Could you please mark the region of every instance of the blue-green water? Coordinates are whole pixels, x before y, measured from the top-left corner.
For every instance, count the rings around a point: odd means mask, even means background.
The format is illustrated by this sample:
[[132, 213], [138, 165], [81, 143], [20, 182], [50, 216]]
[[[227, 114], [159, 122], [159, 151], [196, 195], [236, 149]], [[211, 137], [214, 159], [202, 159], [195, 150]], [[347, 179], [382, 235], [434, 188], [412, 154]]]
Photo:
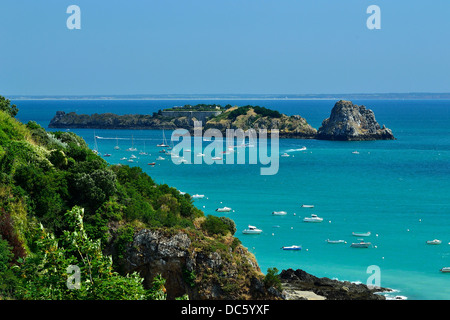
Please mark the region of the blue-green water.
[[[261, 164], [211, 165], [174, 165], [167, 156], [165, 161], [155, 161], [160, 154], [156, 145], [162, 141], [162, 132], [150, 130], [95, 130], [100, 153], [111, 153], [108, 162], [141, 166], [157, 183], [166, 183], [190, 194], [204, 194], [206, 198], [195, 200], [195, 204], [207, 214], [225, 215], [235, 220], [238, 230], [236, 234], [255, 256], [264, 273], [268, 267], [302, 269], [315, 275], [365, 283], [371, 274], [366, 272], [369, 266], [376, 265], [381, 270], [380, 285], [399, 290], [391, 295], [402, 295], [412, 299], [450, 299], [450, 274], [440, 273], [440, 269], [450, 264], [450, 101], [433, 101], [374, 100], [352, 102], [365, 105], [373, 110], [379, 123], [391, 128], [397, 141], [344, 142], [286, 139], [280, 139], [280, 153], [288, 152], [291, 157], [281, 157], [278, 174], [270, 176], [260, 176]], [[151, 113], [159, 109], [178, 105], [213, 102], [224, 105], [260, 105], [288, 114], [300, 114], [316, 129], [328, 115], [335, 102], [330, 100], [279, 100], [227, 101], [137, 100], [133, 101], [103, 100], [72, 101], [68, 100], [24, 100], [15, 102], [20, 110], [18, 117], [23, 122], [34, 120], [46, 127], [57, 110], [89, 114], [106, 112], [123, 113]], [[358, 239], [351, 232], [372, 232], [368, 239], [374, 246], [367, 249], [350, 248], [350, 244]], [[134, 139], [134, 146], [151, 154], [142, 156], [135, 152], [137, 158], [132, 164], [119, 158], [131, 156], [125, 149], [130, 147], [132, 135]], [[85, 138], [90, 146], [94, 147], [94, 130], [80, 129], [73, 131]], [[248, 224], [255, 225], [264, 231], [258, 235], [243, 235], [242, 231]], [[324, 222], [313, 224], [305, 223], [301, 220], [312, 213], [324, 218]], [[291, 245], [302, 245], [302, 251], [284, 251], [279, 248]], [[217, 213], [214, 209], [224, 206], [232, 207], [233, 211], [226, 213]], [[347, 244], [327, 244], [326, 239], [345, 239]], [[442, 245], [427, 245], [426, 240], [441, 239]], [[273, 216], [272, 211], [287, 211], [287, 216]], [[313, 204], [315, 208], [301, 208], [301, 204]], [[308, 147], [306, 151], [290, 151], [304, 146]], [[154, 167], [146, 164], [154, 161], [158, 163]], [[114, 150], [117, 141], [121, 149]], [[248, 147], [239, 151], [249, 151]]]

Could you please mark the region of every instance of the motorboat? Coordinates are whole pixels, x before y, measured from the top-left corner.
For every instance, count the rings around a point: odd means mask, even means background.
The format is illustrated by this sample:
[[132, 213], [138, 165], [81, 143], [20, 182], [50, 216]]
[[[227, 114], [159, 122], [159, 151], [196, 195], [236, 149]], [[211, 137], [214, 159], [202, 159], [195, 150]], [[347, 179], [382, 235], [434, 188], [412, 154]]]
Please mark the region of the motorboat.
[[164, 160], [166, 159], [160, 156], [155, 160]]
[[222, 157], [213, 157], [210, 159], [215, 160], [223, 160]]
[[130, 162], [134, 162], [134, 160], [133, 159], [129, 159], [126, 161]]
[[441, 244], [442, 242], [441, 240], [435, 239], [433, 240], [426, 241], [427, 244], [436, 245]]
[[243, 230], [242, 233], [245, 234], [259, 234], [263, 231], [262, 230], [257, 228], [256, 226], [248, 225], [248, 228]]
[[106, 153], [102, 156], [106, 157], [110, 157], [112, 155], [108, 153]]
[[285, 246], [281, 248], [284, 250], [297, 250], [297, 251], [302, 249], [301, 246], [295, 245], [291, 245], [293, 246]]
[[218, 208], [214, 211], [221, 212], [227, 212], [231, 211], [231, 208], [227, 207], [221, 207], [223, 208]]
[[152, 165], [153, 166], [157, 164], [154, 162], [150, 162], [152, 163], [148, 163], [148, 165]]
[[444, 268], [440, 269], [441, 272], [446, 273], [450, 273], [450, 267], [442, 267]]
[[369, 248], [370, 245], [371, 247], [371, 243], [369, 242], [364, 242], [363, 240], [359, 240], [361, 241], [357, 243], [353, 243], [352, 242], [351, 247], [356, 248]]
[[193, 196], [192, 194], [192, 198], [197, 199], [204, 198], [204, 195], [196, 194], [194, 194]]
[[132, 154], [132, 155], [129, 157], [133, 159], [138, 158], [136, 156]]
[[300, 207], [305, 208], [314, 208], [314, 205], [301, 204], [303, 205]]
[[127, 160], [127, 158], [125, 157], [123, 157], [119, 160]]
[[284, 153], [280, 156], [283, 157], [289, 157], [290, 155], [286, 153]]
[[302, 220], [305, 222], [322, 222], [323, 220], [323, 218], [321, 218], [314, 214], [312, 214], [311, 217], [306, 217]]
[[333, 240], [327, 239], [327, 241], [326, 239], [327, 243], [332, 244], [337, 244], [346, 243], [346, 241], [344, 240]]
[[359, 232], [352, 232], [353, 237], [354, 236], [361, 237], [366, 237], [371, 235], [371, 232], [367, 232], [363, 233]]
[[354, 151], [351, 153], [355, 154], [359, 154], [359, 152], [358, 151]]
[[273, 210], [272, 215], [285, 215], [288, 213], [285, 211], [274, 211]]

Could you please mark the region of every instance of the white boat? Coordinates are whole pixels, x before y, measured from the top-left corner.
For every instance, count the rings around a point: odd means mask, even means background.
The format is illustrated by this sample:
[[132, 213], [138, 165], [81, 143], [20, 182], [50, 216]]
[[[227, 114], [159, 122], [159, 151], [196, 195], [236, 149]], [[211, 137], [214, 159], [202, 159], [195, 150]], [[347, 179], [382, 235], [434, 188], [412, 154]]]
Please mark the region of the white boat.
[[127, 160], [127, 158], [125, 157], [123, 157], [119, 160]]
[[351, 153], [355, 154], [359, 154], [359, 152], [358, 151], [354, 151]]
[[446, 273], [450, 273], [450, 267], [442, 267], [444, 268], [440, 269], [441, 272]]
[[138, 158], [136, 156], [132, 154], [130, 157], [132, 159]]
[[193, 196], [192, 194], [192, 198], [197, 199], [204, 198], [204, 195], [196, 194], [194, 194]]
[[249, 225], [248, 224], [248, 228], [243, 230], [242, 233], [245, 234], [259, 234], [263, 231], [262, 230], [257, 228], [257, 227]]
[[134, 162], [134, 160], [132, 159], [130, 159], [126, 161], [130, 162]]
[[120, 148], [118, 144], [118, 139], [116, 136], [116, 146], [114, 148], [115, 150], [119, 150]]
[[218, 208], [214, 211], [221, 212], [227, 212], [231, 211], [231, 208], [227, 207], [221, 207], [223, 208]]
[[285, 215], [288, 213], [285, 211], [274, 211], [273, 210], [272, 215]]
[[212, 160], [223, 160], [222, 157], [212, 157]]
[[353, 243], [352, 242], [351, 247], [356, 248], [367, 248], [372, 245], [371, 244], [370, 242], [365, 242], [362, 240], [358, 243]]
[[157, 144], [157, 147], [169, 147], [169, 144], [168, 146], [167, 141], [165, 135], [164, 130], [163, 128], [163, 142], [161, 144]]
[[322, 222], [323, 220], [323, 218], [321, 218], [314, 214], [312, 214], [311, 217], [306, 217], [302, 220], [305, 222]]
[[371, 235], [371, 232], [367, 232], [363, 233], [359, 232], [352, 232], [353, 237], [354, 236], [361, 237], [366, 237]]
[[166, 159], [160, 156], [155, 160], [164, 160]]
[[134, 147], [134, 139], [133, 135], [131, 139], [132, 141], [132, 147], [131, 147], [125, 150], [127, 151], [131, 151], [133, 152], [138, 150]]
[[303, 205], [300, 207], [307, 208], [314, 208], [314, 205], [301, 204]]
[[289, 157], [290, 155], [286, 153], [284, 153], [280, 156], [283, 157]]
[[441, 240], [435, 239], [433, 240], [426, 241], [427, 244], [436, 245], [441, 244], [442, 242]]
[[301, 246], [295, 245], [291, 245], [293, 246], [285, 246], [281, 248], [284, 250], [301, 250]]
[[346, 243], [346, 241], [344, 240], [333, 240], [327, 239], [327, 241], [326, 239], [327, 243], [333, 244], [337, 244]]

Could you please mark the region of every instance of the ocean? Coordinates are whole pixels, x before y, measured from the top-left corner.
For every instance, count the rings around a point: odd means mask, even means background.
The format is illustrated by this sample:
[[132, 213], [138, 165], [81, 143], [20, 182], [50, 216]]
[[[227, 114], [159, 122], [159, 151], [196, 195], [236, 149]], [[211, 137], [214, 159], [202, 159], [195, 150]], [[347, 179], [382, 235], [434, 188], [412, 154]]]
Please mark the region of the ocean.
[[[381, 141], [346, 142], [290, 139], [279, 139], [279, 153], [288, 153], [290, 157], [280, 157], [278, 173], [274, 175], [260, 175], [261, 164], [174, 164], [167, 155], [165, 160], [156, 160], [161, 154], [155, 145], [162, 142], [164, 132], [157, 130], [107, 130], [75, 129], [71, 130], [84, 138], [90, 146], [94, 148], [94, 136], [98, 136], [97, 142], [100, 153], [111, 153], [106, 161], [141, 167], [158, 183], [165, 183], [189, 194], [204, 194], [205, 198], [194, 200], [195, 205], [207, 214], [226, 216], [236, 221], [237, 230], [236, 235], [255, 256], [262, 271], [275, 267], [279, 270], [290, 268], [301, 269], [316, 276], [378, 285], [393, 289], [386, 297], [403, 296], [411, 300], [450, 300], [450, 274], [440, 272], [441, 268], [450, 266], [450, 100], [353, 100], [357, 104], [362, 104], [374, 111], [377, 121], [392, 130], [397, 141]], [[45, 127], [58, 110], [88, 114], [110, 112], [119, 114], [156, 112], [160, 109], [187, 104], [208, 103], [239, 105], [259, 105], [290, 115], [299, 114], [317, 129], [328, 116], [336, 100], [212, 100], [12, 100], [19, 108], [18, 119], [24, 122], [33, 120]], [[370, 232], [364, 239], [373, 245], [366, 249], [351, 248], [349, 244], [360, 241], [351, 232]], [[138, 151], [145, 151], [148, 155], [135, 152], [136, 158], [133, 163], [119, 159], [130, 156], [131, 140]], [[264, 230], [260, 235], [248, 235], [241, 233], [249, 224]], [[322, 223], [305, 223], [302, 218], [315, 214], [324, 219]], [[281, 251], [281, 246], [302, 245], [301, 251]], [[441, 239], [441, 245], [428, 245], [426, 240]], [[233, 209], [229, 212], [215, 212], [217, 208], [226, 206]], [[273, 216], [272, 211], [287, 211], [285, 216]], [[328, 244], [326, 239], [346, 241], [339, 244]], [[314, 208], [303, 208], [302, 204], [314, 205]], [[171, 131], [164, 131], [165, 136], [170, 139]], [[240, 152], [248, 152], [250, 148], [241, 148]], [[148, 162], [157, 162], [151, 167]], [[117, 144], [121, 150], [113, 149]]]

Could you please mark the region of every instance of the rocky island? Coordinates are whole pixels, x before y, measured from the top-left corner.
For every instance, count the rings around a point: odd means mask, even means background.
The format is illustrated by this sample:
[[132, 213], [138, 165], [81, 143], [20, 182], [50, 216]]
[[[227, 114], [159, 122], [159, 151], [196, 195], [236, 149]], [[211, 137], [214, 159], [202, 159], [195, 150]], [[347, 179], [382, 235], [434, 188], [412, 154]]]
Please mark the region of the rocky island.
[[217, 105], [198, 105], [194, 106], [188, 105], [158, 111], [150, 115], [129, 114], [125, 115], [118, 115], [111, 113], [84, 115], [79, 115], [74, 112], [65, 113], [59, 110], [49, 124], [49, 128], [66, 128], [117, 129], [164, 129], [168, 130], [183, 129], [193, 131], [195, 121], [201, 121], [204, 129], [215, 128], [225, 133], [226, 129], [241, 129], [245, 130], [252, 129], [266, 129], [268, 133], [275, 129], [279, 130], [279, 138], [291, 138], [350, 141], [371, 140], [395, 140], [392, 131], [384, 126], [380, 126], [376, 120], [373, 111], [363, 106], [358, 106], [349, 101], [339, 100], [333, 108], [330, 117], [324, 120], [319, 130], [312, 127], [305, 119], [298, 115], [289, 116], [263, 107], [249, 105], [240, 107], [228, 105], [224, 107]]
[[331, 112], [330, 117], [324, 120], [317, 133], [317, 139], [324, 140], [360, 141], [363, 140], [393, 140], [395, 139], [392, 131], [384, 126], [381, 127], [375, 119], [373, 111], [363, 106], [356, 105], [349, 101], [340, 100], [336, 103]]

